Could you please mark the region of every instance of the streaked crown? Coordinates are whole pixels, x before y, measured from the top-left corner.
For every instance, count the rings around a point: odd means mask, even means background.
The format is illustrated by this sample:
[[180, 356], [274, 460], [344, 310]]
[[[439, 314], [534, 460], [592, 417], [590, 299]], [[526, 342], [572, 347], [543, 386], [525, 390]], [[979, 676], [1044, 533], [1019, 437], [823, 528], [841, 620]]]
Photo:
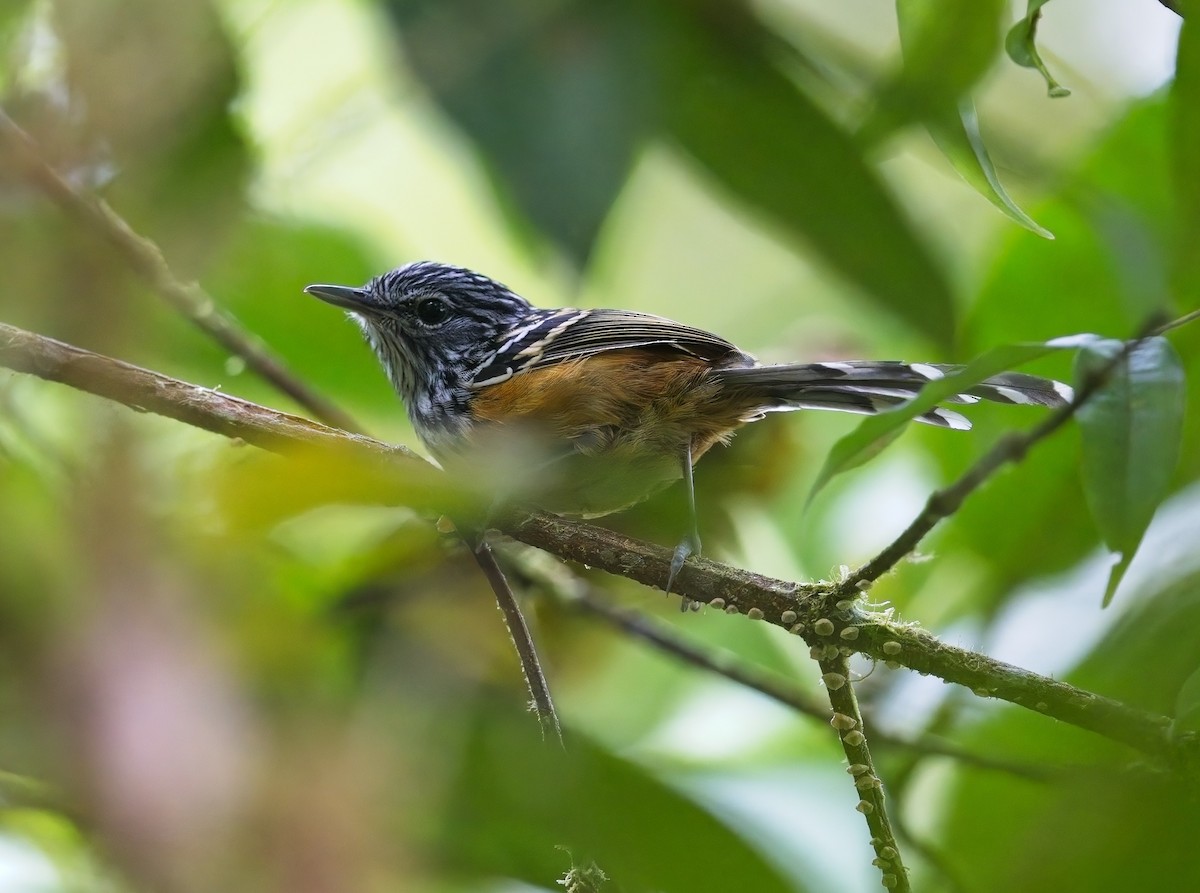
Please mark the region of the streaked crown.
[[489, 359], [504, 334], [536, 312], [528, 302], [499, 282], [468, 269], [430, 261], [419, 261], [402, 266], [375, 278], [362, 287], [311, 284], [304, 291], [351, 312], [404, 402], [418, 432], [433, 447], [443, 436], [452, 437], [465, 422], [459, 416], [465, 411], [470, 374]]

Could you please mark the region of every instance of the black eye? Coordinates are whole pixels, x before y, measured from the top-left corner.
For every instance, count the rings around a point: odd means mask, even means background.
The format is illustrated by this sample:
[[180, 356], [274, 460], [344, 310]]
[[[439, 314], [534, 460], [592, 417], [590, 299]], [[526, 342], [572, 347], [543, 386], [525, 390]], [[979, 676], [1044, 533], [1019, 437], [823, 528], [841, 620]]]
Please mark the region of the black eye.
[[423, 323], [430, 326], [437, 325], [445, 321], [450, 315], [450, 309], [444, 301], [438, 298], [428, 298], [418, 301], [415, 310], [417, 318]]

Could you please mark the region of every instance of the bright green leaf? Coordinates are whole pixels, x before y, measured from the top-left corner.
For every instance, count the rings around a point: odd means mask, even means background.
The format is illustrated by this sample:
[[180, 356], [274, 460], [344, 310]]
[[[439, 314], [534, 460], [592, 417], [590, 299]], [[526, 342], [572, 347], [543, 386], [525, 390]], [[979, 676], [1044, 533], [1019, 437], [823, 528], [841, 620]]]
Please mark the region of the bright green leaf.
[[809, 502], [836, 475], [854, 468], [873, 457], [899, 434], [905, 424], [953, 395], [966, 392], [989, 377], [1018, 367], [1057, 350], [1075, 349], [1098, 340], [1098, 336], [1085, 334], [1056, 339], [1046, 342], [1016, 344], [998, 347], [984, 354], [953, 373], [926, 384], [916, 398], [891, 410], [864, 418], [855, 430], [841, 438], [832, 448], [809, 493]]
[[1047, 84], [1049, 98], [1061, 98], [1069, 96], [1071, 91], [1060, 84], [1055, 80], [1044, 63], [1036, 46], [1036, 35], [1038, 22], [1041, 16], [1041, 9], [1048, 0], [1028, 0], [1026, 16], [1017, 22], [1010, 30], [1005, 41], [1006, 51], [1013, 62], [1020, 66], [1035, 69], [1041, 73]]
[[[1154, 337], [1143, 342], [1107, 373], [1107, 380], [1077, 414], [1082, 434], [1082, 476], [1089, 508], [1107, 546], [1120, 556], [1110, 575], [1103, 602], [1108, 605], [1159, 503], [1165, 497], [1179, 454], [1185, 398], [1185, 383], [1181, 361], [1167, 340]], [[1123, 342], [1108, 340], [1087, 345], [1076, 358], [1076, 379], [1082, 383], [1105, 371], [1124, 348]]]

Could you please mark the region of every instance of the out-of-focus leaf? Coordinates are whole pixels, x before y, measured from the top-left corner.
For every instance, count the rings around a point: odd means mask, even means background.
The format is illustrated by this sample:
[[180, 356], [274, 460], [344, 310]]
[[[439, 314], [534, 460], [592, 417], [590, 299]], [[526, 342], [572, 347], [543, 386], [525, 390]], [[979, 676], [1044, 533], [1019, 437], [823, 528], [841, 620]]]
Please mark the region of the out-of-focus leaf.
[[1041, 16], [1041, 9], [1049, 0], [1028, 0], [1026, 15], [1011, 28], [1005, 40], [1006, 51], [1013, 62], [1020, 66], [1035, 69], [1041, 73], [1047, 84], [1049, 98], [1061, 98], [1069, 96], [1071, 91], [1058, 83], [1053, 77], [1044, 63], [1036, 46], [1036, 35], [1038, 22]]
[[223, 236], [242, 208], [242, 192], [250, 169], [247, 148], [230, 109], [240, 86], [234, 51], [211, 0], [180, 0], [166, 5], [155, 0], [63, 0], [52, 5], [54, 26], [63, 46], [70, 90], [93, 136], [110, 149], [115, 175], [104, 194], [137, 229], [160, 242], [178, 275], [195, 275], [221, 246]]
[[584, 738], [569, 736], [565, 750], [539, 738], [535, 723], [509, 708], [482, 706], [477, 714], [480, 721], [466, 746], [442, 838], [443, 856], [455, 866], [490, 876], [507, 876], [548, 888], [572, 866], [595, 862], [611, 878], [613, 889], [677, 891], [722, 890], [793, 891], [797, 888], [729, 827], [641, 767], [610, 754]]
[[[1159, 337], [1143, 341], [1110, 371], [1104, 384], [1077, 413], [1082, 433], [1082, 472], [1085, 492], [1091, 512], [1108, 547], [1120, 556], [1111, 573], [1102, 604], [1108, 606], [1158, 505], [1165, 496], [1179, 456], [1185, 396], [1183, 365], [1169, 342]], [[1081, 383], [1102, 372], [1124, 348], [1123, 342], [1108, 340], [1086, 346], [1077, 357], [1077, 379]]]
[[898, 128], [914, 121], [941, 116], [955, 105], [987, 70], [998, 52], [1000, 16], [1008, 4], [1000, 0], [897, 0], [896, 7], [903, 58], [903, 69], [879, 90], [873, 111], [861, 129], [860, 136], [866, 144], [875, 144]]
[[6, 0], [0, 4], [0, 63], [0, 94], [9, 87], [12, 76], [18, 69], [19, 60], [14, 55], [14, 35], [19, 34], [33, 0]]
[[[1200, 242], [1200, 168], [1196, 161], [1200, 156], [1200, 24], [1194, 15], [1184, 20], [1179, 39], [1174, 83], [1171, 89], [1170, 116], [1173, 189], [1178, 230], [1174, 243], [1173, 279], [1179, 301], [1186, 307], [1200, 306], [1200, 253], [1195, 249]], [[1200, 7], [1194, 2], [1191, 7], [1194, 14]]]
[[1200, 733], [1200, 669], [1196, 669], [1184, 682], [1180, 689], [1176, 699], [1173, 728], [1175, 733], [1188, 732]]
[[[1200, 887], [1200, 863], [1193, 856], [1196, 808], [1190, 797], [1179, 795], [1179, 776], [1148, 767], [1131, 768], [1129, 750], [1108, 740], [1021, 709], [1007, 708], [988, 712], [967, 733], [963, 746], [984, 753], [1004, 752], [1005, 758], [1039, 766], [1050, 772], [1047, 783], [1024, 782], [1002, 773], [982, 772], [962, 764], [953, 768], [946, 813], [941, 816], [941, 851], [969, 889], [983, 893], [1020, 890], [1024, 893], [1056, 893], [1063, 890], [1103, 890], [1192, 889]], [[1114, 627], [1066, 677], [1067, 682], [1149, 711], [1169, 714], [1185, 680], [1195, 669], [1200, 646], [1200, 578], [1193, 572], [1174, 577], [1165, 586], [1159, 573], [1152, 577], [1154, 589], [1132, 593], [1128, 611], [1113, 619]], [[1042, 614], [1028, 614], [1026, 623], [1041, 623]], [[917, 876], [913, 888], [924, 887]]]
[[388, 0], [385, 5], [397, 23], [407, 60], [444, 109], [481, 148], [503, 202], [515, 206], [517, 220], [526, 220], [562, 247], [579, 266], [586, 262], [598, 230], [626, 179], [636, 151], [645, 138], [659, 97], [654, 61], [656, 32], [638, 6], [624, 2], [550, 4], [539, 0], [499, 3], [488, 0]]
[[885, 412], [865, 417], [855, 430], [841, 438], [831, 450], [810, 491], [809, 502], [836, 475], [860, 465], [877, 454], [900, 433], [902, 426], [953, 395], [964, 393], [991, 376], [1013, 369], [1058, 350], [1074, 350], [1098, 340], [1100, 336], [1084, 334], [1042, 342], [1008, 345], [995, 348], [969, 363], [960, 370], [924, 385], [916, 398]]
[[[370, 350], [365, 348], [359, 328], [340, 311], [303, 293], [304, 286], [318, 281], [361, 285], [388, 263], [371, 257], [360, 240], [348, 231], [301, 221], [256, 217], [243, 222], [204, 280], [205, 288], [242, 323], [287, 359], [297, 373], [358, 415], [379, 414], [405, 424], [407, 416]], [[158, 365], [166, 363], [183, 375], [191, 370], [205, 383], [217, 383], [254, 399], [278, 401], [256, 377], [228, 370], [224, 354], [185, 325], [163, 318], [164, 331], [143, 348]]]
[[953, 336], [955, 315], [950, 289], [943, 273], [850, 138], [821, 109], [762, 58], [733, 56], [699, 36], [682, 52], [690, 55], [690, 64], [681, 64], [677, 99], [672, 103], [671, 136], [723, 187], [788, 233], [804, 240], [836, 271], [865, 290], [876, 302], [940, 344], [947, 345]]
[[1011, 197], [1000, 180], [980, 131], [978, 116], [973, 101], [965, 98], [958, 103], [957, 114], [931, 117], [926, 122], [927, 129], [942, 153], [964, 179], [991, 203], [1018, 224], [1046, 239], [1053, 239], [1055, 235], [1031, 218]]
[[[1013, 230], [999, 251], [963, 326], [963, 347], [968, 357], [981, 354], [998, 344], [1051, 338], [1064, 332], [1125, 333], [1145, 323], [1143, 300], [1131, 300], [1110, 234], [1099, 227], [1095, 201], [1081, 202], [1083, 196], [1121, 204], [1129, 222], [1147, 225], [1146, 239], [1159, 245], [1171, 244], [1172, 198], [1167, 175], [1166, 104], [1160, 95], [1135, 103], [1063, 184], [1037, 211], [1038, 219], [1056, 234], [1055, 242], [1034, 238], [1023, 231]], [[1073, 426], [1039, 445], [1028, 460], [1007, 469], [1003, 486], [985, 487], [973, 494], [939, 536], [939, 551], [967, 555], [981, 574], [976, 590], [985, 602], [1012, 592], [1019, 582], [1062, 570], [1096, 547], [1096, 530], [1086, 513], [1078, 510], [1084, 501], [1078, 467], [1077, 428]], [[1011, 413], [979, 413], [973, 435], [922, 438], [936, 455], [942, 476], [956, 476], [1010, 425]], [[1200, 430], [1189, 424], [1183, 461], [1195, 467], [1200, 461]], [[1063, 379], [1071, 375], [1068, 357], [1051, 356], [1045, 360], [1047, 372]], [[1190, 369], [1200, 368], [1200, 352], [1181, 351]], [[1181, 344], [1191, 335], [1183, 329], [1172, 338]], [[1055, 547], [1045, 545], [1051, 530]]]

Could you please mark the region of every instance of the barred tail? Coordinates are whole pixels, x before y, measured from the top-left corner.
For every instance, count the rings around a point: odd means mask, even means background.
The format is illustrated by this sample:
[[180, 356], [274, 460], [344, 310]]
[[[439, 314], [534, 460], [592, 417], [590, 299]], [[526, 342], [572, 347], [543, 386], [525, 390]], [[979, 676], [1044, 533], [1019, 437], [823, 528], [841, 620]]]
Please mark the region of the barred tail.
[[[729, 388], [745, 392], [750, 400], [762, 398], [761, 411], [804, 409], [823, 409], [865, 414], [881, 412], [911, 400], [927, 382], [960, 370], [962, 366], [890, 362], [853, 361], [807, 364], [793, 364], [716, 370], [716, 374]], [[1059, 407], [1071, 400], [1072, 390], [1063, 383], [1022, 373], [1007, 372], [990, 378], [944, 402], [954, 404], [973, 404], [982, 399], [1002, 403]], [[969, 430], [970, 422], [957, 412], [939, 407], [918, 416], [916, 421], [957, 430]]]

